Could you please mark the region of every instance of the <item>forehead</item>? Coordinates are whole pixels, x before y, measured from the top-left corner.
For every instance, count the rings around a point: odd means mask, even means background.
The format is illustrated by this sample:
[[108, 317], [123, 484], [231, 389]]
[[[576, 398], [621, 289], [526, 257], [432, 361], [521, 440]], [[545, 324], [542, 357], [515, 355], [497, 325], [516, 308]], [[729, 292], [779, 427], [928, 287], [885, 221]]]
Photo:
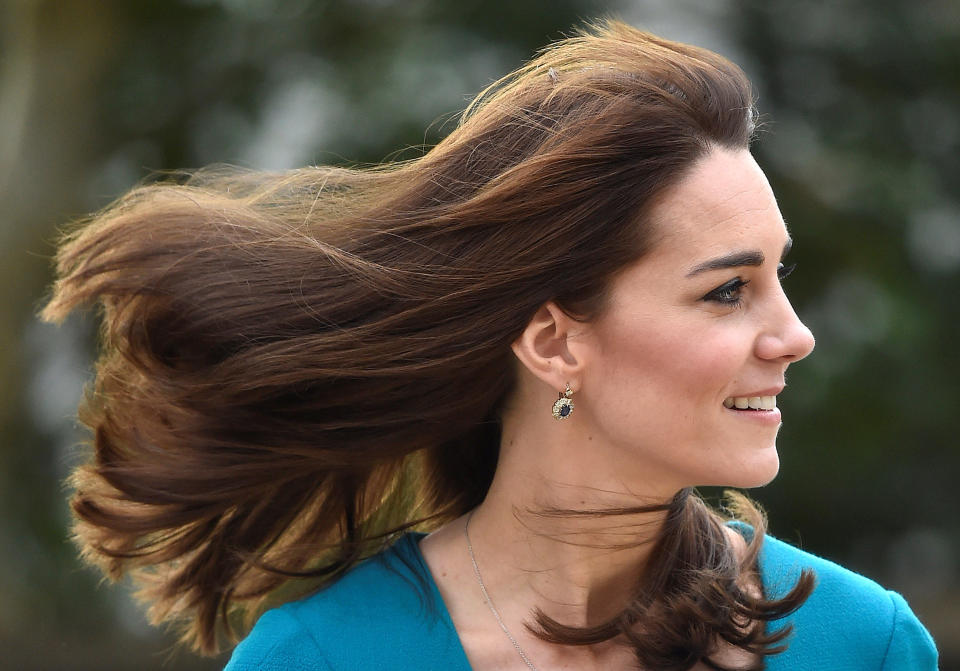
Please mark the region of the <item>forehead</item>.
[[682, 179], [664, 191], [649, 211], [649, 223], [652, 227], [654, 244], [650, 254], [654, 257], [675, 252], [685, 256], [706, 257], [740, 248], [762, 249], [768, 244], [781, 248], [787, 236], [786, 228], [767, 179], [748, 151], [715, 149], [694, 164]]

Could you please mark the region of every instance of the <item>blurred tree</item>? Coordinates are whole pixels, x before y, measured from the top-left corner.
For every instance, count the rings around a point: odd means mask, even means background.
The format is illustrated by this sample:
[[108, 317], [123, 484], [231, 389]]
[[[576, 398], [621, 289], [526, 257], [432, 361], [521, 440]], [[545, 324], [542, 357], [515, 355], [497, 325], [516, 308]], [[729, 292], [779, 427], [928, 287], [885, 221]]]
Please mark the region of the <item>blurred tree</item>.
[[817, 353], [791, 373], [782, 476], [759, 496], [772, 510], [773, 529], [788, 537], [800, 530], [806, 544], [911, 595], [915, 609], [936, 624], [945, 653], [960, 653], [960, 621], [952, 605], [960, 602], [957, 571], [960, 525], [950, 494], [960, 472], [960, 456], [953, 427], [960, 403], [960, 390], [955, 383], [960, 364], [955, 342], [960, 306], [956, 296], [960, 283], [960, 96], [960, 5], [944, 2], [907, 3], [889, 0], [829, 4], [771, 2], [746, 5], [739, 26], [739, 43], [753, 55], [754, 77], [761, 89], [761, 106], [773, 119], [757, 150], [793, 229], [800, 269], [790, 285], [801, 313], [818, 337]]

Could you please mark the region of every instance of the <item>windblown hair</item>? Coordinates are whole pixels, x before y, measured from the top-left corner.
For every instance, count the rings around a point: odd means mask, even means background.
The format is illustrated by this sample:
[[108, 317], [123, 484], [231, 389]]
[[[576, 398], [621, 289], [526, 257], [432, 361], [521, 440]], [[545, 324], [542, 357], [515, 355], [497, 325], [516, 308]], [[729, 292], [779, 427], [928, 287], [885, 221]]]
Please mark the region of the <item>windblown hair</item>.
[[[647, 253], [653, 237], [646, 215], [656, 197], [714, 148], [747, 149], [756, 119], [749, 82], [738, 67], [710, 51], [665, 40], [610, 20], [555, 43], [477, 96], [451, 134], [420, 158], [369, 169], [310, 167], [277, 174], [220, 169], [138, 187], [64, 236], [57, 258], [58, 281], [41, 317], [58, 322], [80, 304], [98, 303], [102, 308], [101, 350], [95, 383], [80, 406], [80, 419], [92, 429], [93, 457], [72, 475], [75, 534], [84, 556], [114, 579], [133, 574], [154, 622], [180, 623], [186, 640], [202, 653], [214, 653], [269, 604], [328, 583], [414, 526], [431, 529], [476, 507], [486, 495], [499, 457], [500, 410], [515, 386], [515, 359], [510, 346], [544, 302], [553, 299], [574, 318], [587, 321], [602, 313], [612, 276]], [[723, 517], [686, 489], [662, 507], [669, 512], [633, 602], [618, 617], [592, 628], [565, 627], [538, 613], [539, 635], [559, 643], [588, 644], [625, 634], [642, 665], [682, 670], [709, 656], [720, 639], [762, 655], [774, 653], [786, 634], [744, 627], [745, 621], [777, 619], [799, 606], [812, 590], [813, 576], [806, 573], [784, 599], [771, 601], [740, 589], [740, 578], [753, 570], [765, 527], [760, 512], [742, 499], [741, 510], [754, 529], [746, 558], [739, 562], [723, 529]]]

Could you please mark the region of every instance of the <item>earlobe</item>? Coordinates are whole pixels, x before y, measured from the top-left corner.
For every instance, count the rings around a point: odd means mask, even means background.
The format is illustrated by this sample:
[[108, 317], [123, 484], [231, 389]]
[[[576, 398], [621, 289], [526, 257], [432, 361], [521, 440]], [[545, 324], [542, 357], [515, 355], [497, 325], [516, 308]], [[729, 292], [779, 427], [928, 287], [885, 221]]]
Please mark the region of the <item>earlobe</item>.
[[566, 384], [580, 377], [582, 361], [577, 355], [578, 345], [575, 338], [580, 324], [570, 317], [552, 301], [548, 301], [540, 308], [527, 325], [520, 337], [512, 343], [511, 347], [520, 362], [535, 376], [555, 390], [563, 390]]

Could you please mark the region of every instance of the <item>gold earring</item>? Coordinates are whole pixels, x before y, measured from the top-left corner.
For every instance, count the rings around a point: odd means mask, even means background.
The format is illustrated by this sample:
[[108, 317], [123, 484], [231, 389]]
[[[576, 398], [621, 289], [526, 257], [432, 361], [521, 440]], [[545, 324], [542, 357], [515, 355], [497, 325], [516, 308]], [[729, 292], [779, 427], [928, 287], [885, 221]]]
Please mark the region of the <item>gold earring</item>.
[[559, 394], [559, 399], [553, 404], [552, 413], [556, 419], [561, 420], [568, 418], [574, 409], [574, 403], [572, 399], [573, 393], [568, 382], [565, 386], [565, 391]]

